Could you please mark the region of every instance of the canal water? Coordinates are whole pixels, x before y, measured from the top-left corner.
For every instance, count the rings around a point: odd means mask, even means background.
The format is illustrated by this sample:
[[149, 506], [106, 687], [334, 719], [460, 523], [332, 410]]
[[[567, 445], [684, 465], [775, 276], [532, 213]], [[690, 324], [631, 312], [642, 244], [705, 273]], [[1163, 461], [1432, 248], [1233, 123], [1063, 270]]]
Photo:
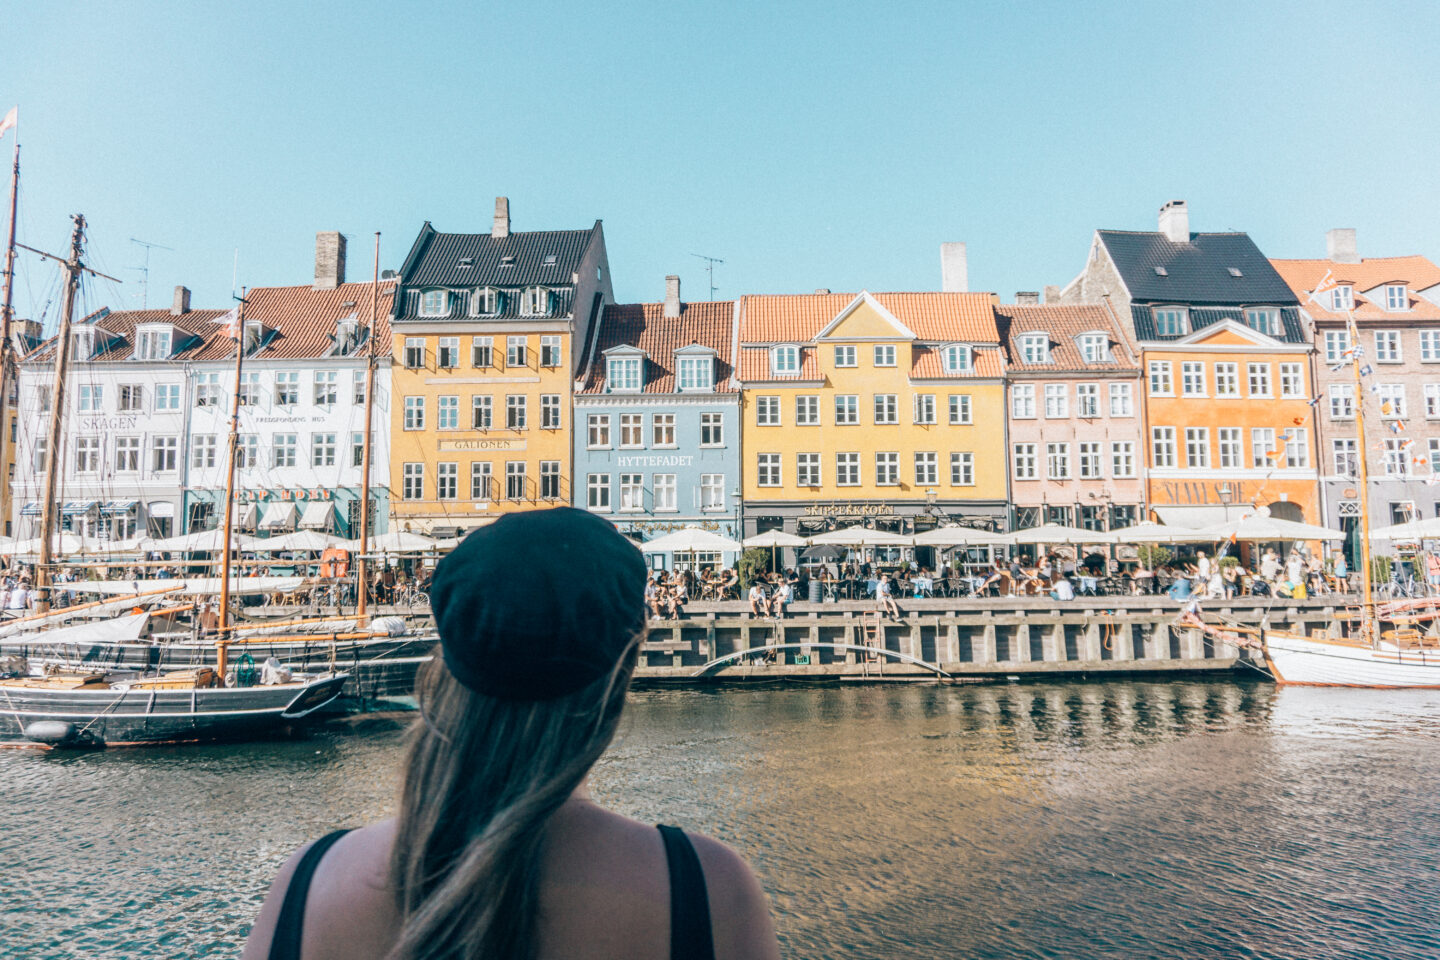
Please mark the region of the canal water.
[[[596, 797], [642, 820], [675, 822], [728, 840], [754, 864], [771, 896], [785, 956], [839, 958], [1432, 958], [1440, 956], [1440, 693], [1277, 688], [1254, 681], [972, 686], [754, 687], [637, 691], [622, 738], [596, 770]], [[71, 755], [0, 751], [0, 954], [8, 958], [234, 956], [276, 867], [296, 846], [333, 828], [381, 817], [391, 809], [401, 734], [384, 718], [259, 745]]]

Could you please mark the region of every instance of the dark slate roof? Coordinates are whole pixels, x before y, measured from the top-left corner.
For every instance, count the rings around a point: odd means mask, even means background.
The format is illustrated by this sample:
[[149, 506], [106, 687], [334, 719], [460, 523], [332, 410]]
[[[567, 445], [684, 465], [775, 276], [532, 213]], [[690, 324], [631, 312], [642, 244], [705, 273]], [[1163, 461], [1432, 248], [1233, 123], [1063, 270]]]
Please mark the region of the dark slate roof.
[[[1243, 308], [1205, 308], [1189, 307], [1188, 314], [1191, 333], [1228, 318], [1244, 325], [1245, 321]], [[1180, 336], [1159, 336], [1156, 332], [1151, 305], [1133, 304], [1132, 309], [1132, 319], [1137, 339], [1141, 341], [1179, 340]], [[1306, 342], [1297, 307], [1281, 307], [1280, 312], [1284, 334], [1275, 338], [1286, 343], [1301, 344]]]
[[[570, 285], [595, 229], [519, 232], [513, 232], [502, 239], [486, 234], [438, 233], [426, 222], [401, 273], [401, 283], [408, 286], [480, 287], [484, 286], [517, 287], [535, 284], [557, 286]], [[474, 265], [468, 267], [459, 266], [468, 257]], [[554, 263], [547, 263], [547, 258], [553, 255]], [[514, 258], [507, 264], [504, 258]]]
[[[1134, 301], [1229, 305], [1291, 305], [1299, 303], [1294, 293], [1246, 233], [1191, 233], [1189, 243], [1175, 243], [1159, 232], [1134, 232], [1102, 230], [1098, 233]], [[1166, 276], [1157, 275], [1155, 267], [1164, 268]], [[1231, 275], [1230, 268], [1238, 269], [1242, 276]]]

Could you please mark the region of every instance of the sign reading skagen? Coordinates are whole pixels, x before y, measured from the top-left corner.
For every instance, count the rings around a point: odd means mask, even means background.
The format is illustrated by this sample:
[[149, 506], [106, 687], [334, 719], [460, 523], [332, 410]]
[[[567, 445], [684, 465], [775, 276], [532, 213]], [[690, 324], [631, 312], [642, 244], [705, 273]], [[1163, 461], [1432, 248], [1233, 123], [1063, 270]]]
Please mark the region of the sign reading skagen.
[[526, 451], [528, 442], [522, 438], [513, 439], [501, 438], [485, 439], [440, 439], [437, 444], [437, 449], [442, 452], [462, 452], [495, 451], [513, 452]]
[[139, 425], [139, 416], [96, 416], [79, 418], [78, 422], [80, 430], [89, 431], [135, 430]]

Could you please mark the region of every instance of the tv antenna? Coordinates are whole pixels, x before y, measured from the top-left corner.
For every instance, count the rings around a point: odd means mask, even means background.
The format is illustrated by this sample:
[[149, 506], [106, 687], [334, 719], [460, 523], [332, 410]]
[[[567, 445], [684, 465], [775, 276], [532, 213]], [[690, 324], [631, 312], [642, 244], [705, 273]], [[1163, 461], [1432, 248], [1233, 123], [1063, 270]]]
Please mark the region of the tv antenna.
[[142, 310], [148, 306], [148, 285], [149, 259], [151, 248], [157, 248], [173, 252], [173, 248], [156, 243], [146, 241], [131, 237], [129, 242], [144, 247], [144, 261], [142, 266], [128, 268], [141, 273], [140, 283], [142, 303]]
[[722, 264], [726, 262], [722, 259], [693, 253], [690, 255], [706, 261], [706, 267], [708, 276], [710, 300], [714, 301], [717, 288], [714, 282], [714, 269], [716, 264]]

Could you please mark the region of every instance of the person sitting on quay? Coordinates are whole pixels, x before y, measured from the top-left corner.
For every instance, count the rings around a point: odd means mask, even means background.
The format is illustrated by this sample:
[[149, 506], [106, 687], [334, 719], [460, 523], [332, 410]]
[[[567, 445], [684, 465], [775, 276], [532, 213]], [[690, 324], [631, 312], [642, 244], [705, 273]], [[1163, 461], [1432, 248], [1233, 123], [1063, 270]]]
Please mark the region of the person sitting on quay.
[[876, 596], [880, 609], [885, 615], [900, 619], [902, 614], [894, 598], [894, 593], [889, 573], [883, 573], [877, 585]]
[[777, 574], [772, 587], [769, 610], [774, 619], [779, 620], [784, 619], [786, 605], [792, 601], [794, 593], [794, 589], [789, 581], [782, 576]]
[[662, 619], [662, 595], [659, 571], [650, 574], [644, 586], [643, 595], [644, 601], [652, 619]]
[[688, 570], [675, 581], [670, 593], [670, 611], [671, 619], [679, 620], [684, 606], [690, 598], [689, 579]]
[[769, 610], [767, 596], [762, 578], [757, 577], [752, 583], [748, 593], [750, 611], [753, 616], [760, 617], [767, 617]]
[[1246, 571], [1237, 559], [1232, 563], [1221, 565], [1221, 573], [1223, 596], [1228, 599], [1234, 597], [1239, 593], [1242, 582], [1242, 578], [1246, 575]]

